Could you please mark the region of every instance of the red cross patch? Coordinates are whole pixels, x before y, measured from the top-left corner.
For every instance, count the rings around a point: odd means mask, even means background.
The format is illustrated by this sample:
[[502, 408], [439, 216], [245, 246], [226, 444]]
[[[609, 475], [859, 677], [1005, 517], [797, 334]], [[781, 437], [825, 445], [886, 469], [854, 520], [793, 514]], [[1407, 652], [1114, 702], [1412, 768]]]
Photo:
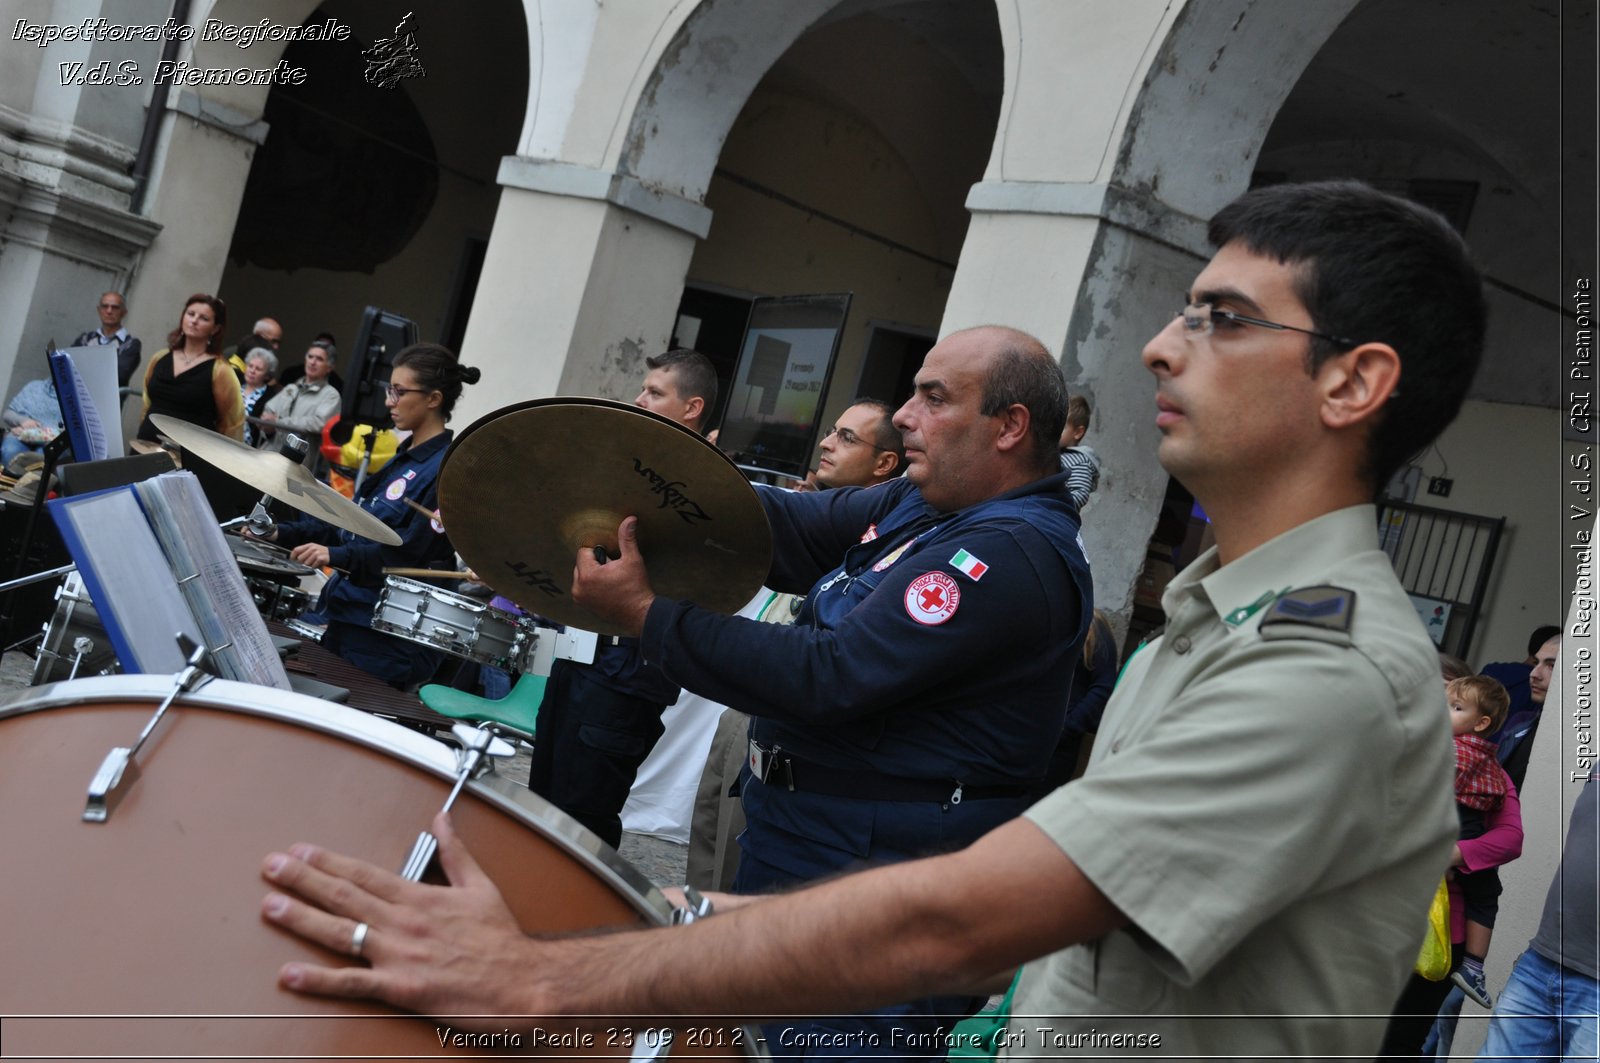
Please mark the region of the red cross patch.
[[910, 583], [906, 590], [904, 600], [906, 611], [912, 619], [921, 624], [934, 626], [944, 623], [955, 614], [960, 600], [960, 590], [954, 579], [942, 572], [930, 572], [922, 575]]

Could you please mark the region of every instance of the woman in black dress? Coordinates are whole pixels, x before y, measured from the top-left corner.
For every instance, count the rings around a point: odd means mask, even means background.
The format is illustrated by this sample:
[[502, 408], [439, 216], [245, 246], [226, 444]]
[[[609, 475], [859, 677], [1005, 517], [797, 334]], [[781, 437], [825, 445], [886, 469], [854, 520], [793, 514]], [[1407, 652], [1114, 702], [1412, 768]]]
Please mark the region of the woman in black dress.
[[178, 328], [168, 335], [168, 348], [154, 354], [144, 377], [144, 417], [138, 429], [138, 439], [155, 442], [159, 434], [149, 418], [152, 413], [168, 415], [243, 441], [244, 412], [238, 376], [220, 355], [221, 336], [226, 324], [226, 308], [224, 302], [211, 294], [198, 293], [188, 298]]

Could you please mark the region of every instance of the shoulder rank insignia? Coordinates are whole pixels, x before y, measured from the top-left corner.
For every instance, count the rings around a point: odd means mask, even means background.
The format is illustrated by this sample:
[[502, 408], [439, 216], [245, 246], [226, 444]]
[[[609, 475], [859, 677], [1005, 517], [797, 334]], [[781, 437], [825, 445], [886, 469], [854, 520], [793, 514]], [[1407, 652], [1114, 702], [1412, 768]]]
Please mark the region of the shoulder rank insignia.
[[1328, 585], [1319, 585], [1294, 589], [1282, 595], [1267, 610], [1260, 624], [1260, 633], [1263, 638], [1310, 638], [1348, 644], [1356, 598], [1355, 591]]

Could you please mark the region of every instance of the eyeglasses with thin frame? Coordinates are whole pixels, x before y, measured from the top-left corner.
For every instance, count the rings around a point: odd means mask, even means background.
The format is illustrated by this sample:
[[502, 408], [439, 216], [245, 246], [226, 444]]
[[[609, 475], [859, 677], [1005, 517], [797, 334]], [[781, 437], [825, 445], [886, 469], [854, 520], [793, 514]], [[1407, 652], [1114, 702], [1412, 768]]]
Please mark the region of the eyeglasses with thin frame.
[[391, 383], [385, 386], [385, 393], [389, 399], [397, 402], [406, 394], [411, 393], [426, 394], [430, 393], [432, 389], [415, 388], [408, 388], [395, 385]]
[[1219, 322], [1240, 325], [1252, 325], [1269, 329], [1295, 331], [1334, 343], [1343, 348], [1350, 348], [1358, 345], [1355, 341], [1342, 337], [1244, 315], [1233, 311], [1215, 308], [1208, 303], [1189, 304], [1179, 312], [1183, 325], [1183, 332], [1186, 338], [1193, 340], [1208, 338]]
[[893, 452], [892, 448], [884, 448], [871, 443], [864, 439], [848, 428], [835, 426], [822, 438], [826, 439], [830, 436], [837, 437], [841, 443], [847, 447], [852, 447], [858, 444], [865, 445], [877, 452], [888, 453]]

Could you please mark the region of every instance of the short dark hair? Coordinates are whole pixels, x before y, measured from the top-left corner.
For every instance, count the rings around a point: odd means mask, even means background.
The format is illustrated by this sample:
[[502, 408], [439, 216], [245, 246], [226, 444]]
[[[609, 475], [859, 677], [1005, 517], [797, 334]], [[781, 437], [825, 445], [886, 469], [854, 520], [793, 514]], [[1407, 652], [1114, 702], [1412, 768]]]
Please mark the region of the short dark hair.
[[[1211, 220], [1207, 236], [1216, 247], [1238, 241], [1250, 252], [1299, 268], [1294, 287], [1317, 331], [1364, 342], [1383, 342], [1394, 348], [1401, 358], [1401, 378], [1396, 390], [1371, 427], [1360, 475], [1377, 491], [1409, 459], [1434, 440], [1457, 415], [1482, 356], [1487, 313], [1482, 277], [1462, 239], [1437, 212], [1353, 180], [1270, 186], [1250, 191], [1223, 209]], [[1306, 368], [1314, 374], [1327, 359], [1349, 348], [1317, 337], [1310, 341]]]
[[996, 417], [1011, 405], [1020, 404], [1029, 409], [1033, 459], [1042, 476], [1059, 468], [1059, 441], [1067, 420], [1068, 391], [1059, 366], [1041, 342], [1031, 335], [1009, 327], [993, 326], [1005, 337], [991, 364], [983, 384], [981, 414]]
[[1540, 648], [1549, 640], [1562, 634], [1562, 627], [1555, 625], [1544, 625], [1535, 629], [1530, 636], [1527, 653], [1529, 657], [1535, 656]]
[[1068, 403], [1066, 423], [1072, 427], [1087, 429], [1090, 424], [1092, 411], [1089, 402], [1080, 394], [1072, 394]]
[[850, 406], [867, 406], [875, 410], [879, 416], [874, 425], [872, 442], [880, 449], [894, 453], [897, 460], [893, 472], [897, 474], [902, 471], [905, 464], [905, 451], [902, 434], [892, 421], [897, 408], [885, 400], [862, 396], [851, 401]]
[[703, 431], [715, 407], [718, 395], [718, 380], [715, 368], [704, 354], [688, 348], [673, 348], [663, 354], [645, 358], [648, 370], [667, 369], [672, 371], [677, 392], [683, 399], [702, 398], [703, 409], [697, 424]]
[[461, 366], [455, 352], [439, 344], [421, 343], [403, 348], [395, 357], [394, 368], [407, 368], [415, 375], [420, 386], [432, 391], [437, 389], [444, 396], [440, 411], [447, 421], [465, 384], [475, 384], [481, 377], [481, 371], [475, 367]]

